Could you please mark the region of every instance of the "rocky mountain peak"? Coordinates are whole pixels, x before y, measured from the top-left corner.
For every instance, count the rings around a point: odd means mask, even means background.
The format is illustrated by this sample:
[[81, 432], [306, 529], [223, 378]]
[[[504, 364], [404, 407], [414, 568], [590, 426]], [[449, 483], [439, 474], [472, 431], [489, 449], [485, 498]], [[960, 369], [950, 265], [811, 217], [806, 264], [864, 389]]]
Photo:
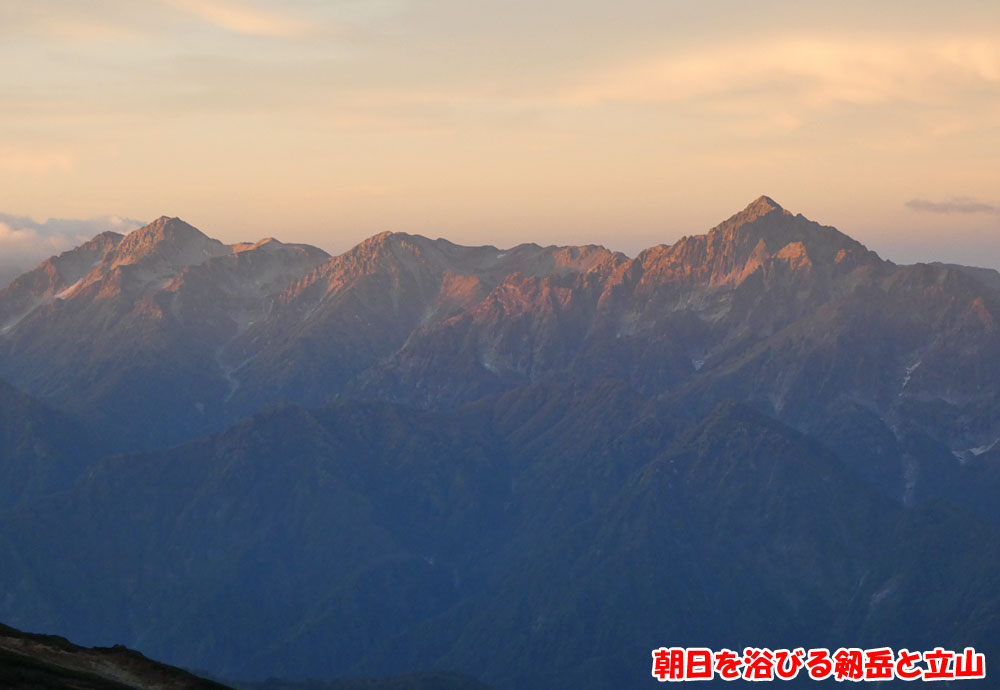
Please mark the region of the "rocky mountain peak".
[[105, 231], [100, 233], [84, 244], [80, 247], [104, 247], [113, 248], [117, 246], [125, 236], [115, 231]]
[[717, 247], [734, 253], [739, 261], [750, 252], [755, 252], [761, 260], [766, 257], [793, 258], [803, 265], [802, 260], [807, 259], [811, 265], [824, 265], [843, 264], [849, 266], [859, 262], [880, 261], [879, 257], [859, 242], [833, 227], [821, 225], [801, 215], [789, 212], [768, 197], [762, 195], [741, 212], [733, 216], [709, 232], [709, 241]]
[[805, 252], [812, 261], [821, 263], [838, 262], [837, 257], [850, 253], [860, 256], [876, 256], [860, 243], [833, 227], [820, 225], [800, 214], [794, 214], [779, 205], [768, 196], [760, 196], [745, 208], [708, 232], [708, 243], [718, 251], [731, 252], [741, 255], [754, 251], [772, 256], [781, 252], [793, 244], [797, 245], [785, 251], [797, 254]]
[[241, 242], [229, 246], [234, 254], [263, 249], [268, 251], [279, 250], [287, 245], [273, 237], [266, 237], [254, 242]]
[[[459, 275], [475, 276], [494, 286], [509, 274], [541, 275], [585, 272], [612, 259], [625, 260], [624, 255], [616, 255], [602, 246], [595, 245], [577, 246], [543, 246], [533, 243], [527, 243], [504, 249], [490, 245], [470, 246], [456, 244], [444, 238], [431, 239], [421, 235], [398, 232], [384, 232], [367, 239], [345, 254], [343, 258], [372, 264], [384, 259], [394, 264], [406, 266], [413, 270], [418, 266], [436, 273], [447, 272]], [[341, 263], [340, 256], [332, 262]]]
[[215, 256], [231, 253], [230, 249], [220, 242], [209, 237], [196, 228], [176, 217], [162, 216], [151, 223], [126, 235], [117, 246], [111, 266], [123, 266], [137, 263], [149, 257], [156, 257], [175, 267], [181, 267], [194, 264]]
[[383, 231], [372, 236], [362, 241], [357, 247], [366, 249], [369, 251], [374, 251], [391, 243], [394, 238], [398, 240], [400, 236], [405, 236], [405, 233], [397, 233], [390, 231]]
[[798, 271], [809, 270], [815, 267], [845, 269], [864, 262], [880, 262], [879, 257], [860, 243], [832, 227], [821, 225], [785, 209], [768, 196], [760, 196], [741, 211], [733, 215], [703, 235], [684, 237], [673, 245], [654, 247], [640, 254], [639, 258], [648, 276], [670, 281], [691, 280], [717, 285], [740, 283], [759, 269], [781, 264]]
[[710, 237], [714, 235], [724, 237], [726, 241], [731, 242], [740, 235], [741, 229], [782, 226], [795, 217], [792, 213], [786, 210], [769, 197], [762, 195], [750, 203], [742, 210], [734, 214], [710, 230], [708, 234]]
[[751, 222], [775, 212], [783, 213], [788, 213], [784, 208], [770, 197], [765, 195], [761, 195], [749, 204], [740, 212], [732, 217], [734, 219], [738, 218], [743, 222]]

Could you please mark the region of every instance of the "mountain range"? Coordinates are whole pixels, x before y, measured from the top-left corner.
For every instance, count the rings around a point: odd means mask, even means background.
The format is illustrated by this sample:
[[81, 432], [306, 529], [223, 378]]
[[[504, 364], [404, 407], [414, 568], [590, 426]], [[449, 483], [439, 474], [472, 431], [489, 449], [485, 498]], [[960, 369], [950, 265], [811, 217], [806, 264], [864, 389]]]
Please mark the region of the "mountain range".
[[25, 629], [57, 631], [88, 644], [126, 644], [171, 663], [239, 681], [386, 675], [420, 670], [461, 672], [499, 689], [640, 687], [650, 683], [650, 649], [661, 646], [948, 647], [1000, 652], [1000, 514], [993, 500], [1000, 486], [1000, 272], [945, 264], [895, 265], [848, 236], [760, 198], [706, 233], [647, 249], [634, 258], [599, 247], [468, 247], [401, 233], [378, 234], [342, 255], [271, 239], [225, 246], [177, 218], [163, 218], [126, 235], [107, 232], [19, 277], [0, 292], [0, 456], [0, 601], [0, 620]]

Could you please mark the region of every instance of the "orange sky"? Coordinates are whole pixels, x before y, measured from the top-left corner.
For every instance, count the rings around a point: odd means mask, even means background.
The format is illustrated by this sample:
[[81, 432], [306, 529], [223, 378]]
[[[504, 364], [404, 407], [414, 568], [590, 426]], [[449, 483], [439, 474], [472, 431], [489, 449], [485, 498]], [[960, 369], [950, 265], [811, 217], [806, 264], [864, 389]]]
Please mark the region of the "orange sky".
[[790, 209], [838, 227], [895, 261], [940, 259], [1000, 267], [1000, 4], [993, 2], [716, 2], [708, 8], [666, 1], [378, 0], [255, 2], [248, 0], [92, 0], [16, 0], [0, 4], [0, 176], [0, 212], [35, 217], [84, 218], [112, 214], [142, 219], [175, 214], [227, 242], [270, 235], [339, 251], [382, 229], [415, 232], [466, 243], [599, 243], [629, 252], [705, 230], [762, 193]]

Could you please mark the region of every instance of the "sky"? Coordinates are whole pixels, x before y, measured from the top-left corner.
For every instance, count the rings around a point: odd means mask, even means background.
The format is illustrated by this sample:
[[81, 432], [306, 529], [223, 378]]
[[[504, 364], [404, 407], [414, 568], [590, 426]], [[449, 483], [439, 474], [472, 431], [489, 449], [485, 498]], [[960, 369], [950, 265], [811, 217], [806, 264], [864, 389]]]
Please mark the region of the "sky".
[[[633, 255], [644, 247], [703, 232], [765, 193], [790, 210], [839, 228], [895, 262], [943, 260], [1000, 268], [1000, 2], [986, 1], [869, 0], [693, 3], [668, 0], [180, 0], [0, 0], [0, 212], [45, 226], [44, 220], [178, 217], [227, 242], [273, 236], [338, 252], [385, 229], [444, 237], [463, 244], [600, 244]], [[20, 228], [0, 225], [0, 252], [10, 252]]]

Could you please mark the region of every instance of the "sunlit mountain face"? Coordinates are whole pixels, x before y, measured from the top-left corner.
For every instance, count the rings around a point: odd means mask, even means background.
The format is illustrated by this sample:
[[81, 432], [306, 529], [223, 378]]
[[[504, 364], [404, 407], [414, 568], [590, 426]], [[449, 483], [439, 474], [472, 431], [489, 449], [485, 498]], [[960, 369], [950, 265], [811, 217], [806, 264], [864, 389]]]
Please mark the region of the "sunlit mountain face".
[[894, 265], [842, 232], [786, 210], [765, 195], [707, 232], [629, 256], [597, 246], [468, 246], [401, 233], [378, 234], [339, 256], [277, 239], [227, 245], [174, 217], [127, 232], [104, 232], [13, 280], [0, 294], [0, 581], [0, 619], [16, 628], [57, 632], [83, 644], [126, 644], [169, 663], [238, 681], [378, 676], [433, 670], [459, 673], [448, 681], [509, 689], [641, 687], [650, 683], [650, 650], [663, 646], [951, 648], [1000, 653], [1000, 511], [1000, 272], [951, 264]]

